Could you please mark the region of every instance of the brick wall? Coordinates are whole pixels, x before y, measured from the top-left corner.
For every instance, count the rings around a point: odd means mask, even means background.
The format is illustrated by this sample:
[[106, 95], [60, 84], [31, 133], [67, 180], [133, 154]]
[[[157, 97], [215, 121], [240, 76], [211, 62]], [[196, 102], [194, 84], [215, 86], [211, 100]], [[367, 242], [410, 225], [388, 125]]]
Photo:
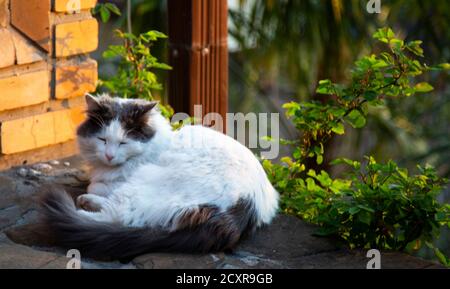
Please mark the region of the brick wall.
[[[16, 165], [65, 157], [76, 153], [75, 136], [76, 126], [84, 119], [84, 94], [95, 90], [97, 79], [97, 63], [87, 55], [98, 47], [98, 22], [90, 15], [90, 8], [95, 6], [97, 0], [79, 0], [80, 5], [70, 6], [77, 1], [69, 0], [0, 0], [0, 170]], [[73, 8], [80, 8], [74, 12]]]

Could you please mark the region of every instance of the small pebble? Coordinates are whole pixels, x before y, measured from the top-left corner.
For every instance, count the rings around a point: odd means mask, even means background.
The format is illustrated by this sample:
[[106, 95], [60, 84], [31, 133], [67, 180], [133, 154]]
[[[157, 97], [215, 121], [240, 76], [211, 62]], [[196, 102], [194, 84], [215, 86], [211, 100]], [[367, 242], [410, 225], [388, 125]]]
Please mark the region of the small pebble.
[[43, 174], [41, 172], [34, 169], [30, 169], [29, 172], [30, 175], [33, 176], [39, 176]]
[[213, 254], [211, 254], [211, 256], [213, 260], [213, 262], [216, 262], [220, 260], [220, 258]]
[[70, 162], [64, 162], [64, 164], [63, 162], [64, 166], [69, 167], [70, 166]]
[[38, 171], [46, 173], [50, 172], [53, 168], [51, 165], [44, 163], [38, 163], [40, 164], [33, 165], [33, 169], [37, 170]]
[[49, 162], [50, 164], [55, 166], [60, 164], [61, 163], [57, 160], [53, 160]]
[[29, 174], [28, 173], [27, 169], [23, 168], [21, 168], [18, 170], [18, 174], [23, 177], [25, 177]]

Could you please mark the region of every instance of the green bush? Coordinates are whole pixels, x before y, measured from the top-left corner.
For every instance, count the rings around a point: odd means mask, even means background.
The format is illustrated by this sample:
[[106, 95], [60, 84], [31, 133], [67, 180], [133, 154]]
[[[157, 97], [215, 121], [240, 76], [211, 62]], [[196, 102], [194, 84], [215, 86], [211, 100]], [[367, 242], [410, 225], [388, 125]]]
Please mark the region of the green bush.
[[[294, 214], [309, 222], [319, 225], [318, 234], [324, 236], [335, 236], [351, 247], [373, 248], [401, 250], [408, 249], [417, 249], [425, 243], [432, 247], [432, 240], [437, 237], [440, 225], [450, 226], [450, 207], [436, 202], [436, 195], [440, 193], [446, 180], [438, 177], [431, 167], [419, 168], [419, 174], [410, 176], [406, 170], [399, 168], [393, 160], [385, 164], [377, 163], [373, 157], [368, 157], [366, 162], [362, 163], [345, 159], [334, 160], [331, 164], [346, 164], [352, 169], [347, 178], [331, 178], [325, 171], [317, 172], [305, 166], [313, 158], [318, 165], [324, 163], [324, 145], [332, 136], [345, 134], [346, 124], [354, 128], [361, 128], [365, 126], [369, 107], [383, 105], [386, 98], [408, 97], [416, 93], [425, 93], [434, 89], [427, 82], [415, 82], [418, 76], [431, 70], [449, 70], [449, 63], [430, 67], [418, 61], [423, 55], [420, 41], [405, 42], [395, 36], [394, 32], [388, 28], [378, 29], [374, 36], [384, 45], [384, 50], [379, 53], [364, 57], [356, 62], [351, 74], [351, 80], [347, 85], [334, 83], [330, 80], [323, 80], [318, 83], [317, 93], [328, 95], [329, 99], [326, 103], [314, 102], [293, 102], [285, 104], [286, 113], [301, 133], [299, 140], [282, 140], [282, 143], [294, 146], [293, 156], [281, 158], [282, 164], [274, 164], [266, 159], [263, 164], [272, 182], [282, 195], [281, 207], [287, 213]], [[442, 263], [449, 265], [448, 260], [437, 248], [433, 248]]]

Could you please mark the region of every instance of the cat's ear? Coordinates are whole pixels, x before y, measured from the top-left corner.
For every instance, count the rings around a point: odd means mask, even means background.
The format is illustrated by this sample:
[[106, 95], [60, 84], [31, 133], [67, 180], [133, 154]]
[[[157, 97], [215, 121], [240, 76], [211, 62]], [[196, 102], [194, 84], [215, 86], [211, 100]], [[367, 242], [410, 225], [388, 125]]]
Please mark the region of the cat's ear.
[[147, 103], [143, 105], [143, 109], [145, 114], [149, 113], [151, 111], [157, 106], [159, 102], [157, 101], [150, 101], [152, 102], [147, 102]]
[[97, 99], [92, 95], [88, 93], [86, 94], [85, 95], [86, 102], [88, 110], [89, 111], [95, 111], [99, 109], [100, 108], [100, 104]]

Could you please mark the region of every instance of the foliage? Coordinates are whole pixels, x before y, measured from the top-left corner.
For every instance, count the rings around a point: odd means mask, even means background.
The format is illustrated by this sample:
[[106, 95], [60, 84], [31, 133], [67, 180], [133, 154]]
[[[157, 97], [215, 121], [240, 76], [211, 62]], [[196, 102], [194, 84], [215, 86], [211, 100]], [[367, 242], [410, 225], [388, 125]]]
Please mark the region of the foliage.
[[[151, 54], [151, 48], [152, 44], [160, 39], [164, 39], [168, 37], [160, 32], [152, 30], [137, 36], [117, 30], [116, 33], [119, 38], [123, 40], [123, 45], [111, 45], [103, 54], [104, 59], [119, 58], [120, 60], [118, 67], [117, 73], [109, 79], [101, 81], [101, 85], [113, 93], [125, 98], [140, 98], [150, 100], [154, 100], [152, 90], [162, 90], [162, 85], [158, 80], [156, 75], [151, 69], [170, 70], [171, 68], [169, 65], [159, 62], [158, 59]], [[169, 117], [173, 112], [169, 106], [160, 105], [163, 115]]]
[[432, 168], [419, 168], [420, 174], [410, 177], [405, 169], [400, 169], [392, 160], [386, 164], [377, 164], [373, 157], [368, 157], [368, 163], [364, 165], [358, 162], [342, 159], [333, 163], [346, 163], [353, 169], [348, 179], [332, 179], [325, 171], [317, 172], [306, 167], [307, 160], [314, 158], [317, 164], [324, 162], [324, 148], [327, 141], [334, 135], [343, 135], [347, 125], [357, 129], [365, 126], [369, 107], [382, 106], [386, 99], [393, 99], [431, 91], [433, 87], [425, 82], [412, 82], [415, 78], [427, 71], [449, 69], [449, 63], [430, 67], [418, 61], [423, 55], [420, 41], [405, 42], [395, 36], [394, 32], [387, 27], [379, 30], [372, 36], [384, 45], [385, 49], [379, 53], [367, 56], [355, 62], [355, 66], [351, 73], [351, 80], [348, 85], [334, 83], [330, 80], [321, 80], [317, 88], [317, 93], [329, 96], [329, 102], [323, 103], [314, 101], [304, 102], [292, 102], [284, 105], [287, 115], [302, 134], [299, 140], [291, 141], [282, 141], [295, 147], [292, 157], [282, 157], [283, 165], [273, 164], [266, 160], [263, 164], [276, 188], [282, 193], [282, 207], [286, 212], [296, 214], [307, 221], [320, 225], [320, 234], [337, 236], [352, 247], [363, 247], [397, 249], [404, 249], [413, 241], [422, 239], [430, 244], [432, 237], [436, 237], [437, 228], [445, 223], [449, 225], [450, 210], [448, 205], [440, 205], [435, 198], [446, 181], [438, 177]]
[[[385, 164], [377, 163], [374, 159], [369, 157], [367, 164], [363, 165], [359, 162], [346, 159], [338, 159], [333, 164], [344, 164], [353, 168], [346, 179], [337, 178], [333, 179], [324, 171], [317, 173], [312, 170], [308, 170], [306, 179], [298, 178], [293, 182], [277, 185], [283, 187], [283, 206], [287, 212], [297, 215], [307, 221], [321, 226], [316, 234], [323, 236], [335, 235], [352, 247], [369, 248], [384, 248], [396, 250], [415, 249], [426, 242], [431, 242], [438, 232], [441, 225], [450, 225], [450, 205], [441, 205], [435, 200], [446, 181], [438, 177], [433, 169], [429, 167], [423, 168], [419, 166], [419, 174], [410, 176], [406, 170], [400, 168], [392, 161]], [[275, 173], [280, 167], [270, 168], [271, 164], [266, 162], [265, 167]]]
[[91, 11], [93, 15], [95, 15], [99, 14], [101, 19], [103, 23], [105, 23], [109, 21], [111, 17], [111, 13], [116, 15], [119, 16], [121, 15], [121, 11], [119, 9], [115, 4], [111, 3], [97, 3], [95, 7]]

